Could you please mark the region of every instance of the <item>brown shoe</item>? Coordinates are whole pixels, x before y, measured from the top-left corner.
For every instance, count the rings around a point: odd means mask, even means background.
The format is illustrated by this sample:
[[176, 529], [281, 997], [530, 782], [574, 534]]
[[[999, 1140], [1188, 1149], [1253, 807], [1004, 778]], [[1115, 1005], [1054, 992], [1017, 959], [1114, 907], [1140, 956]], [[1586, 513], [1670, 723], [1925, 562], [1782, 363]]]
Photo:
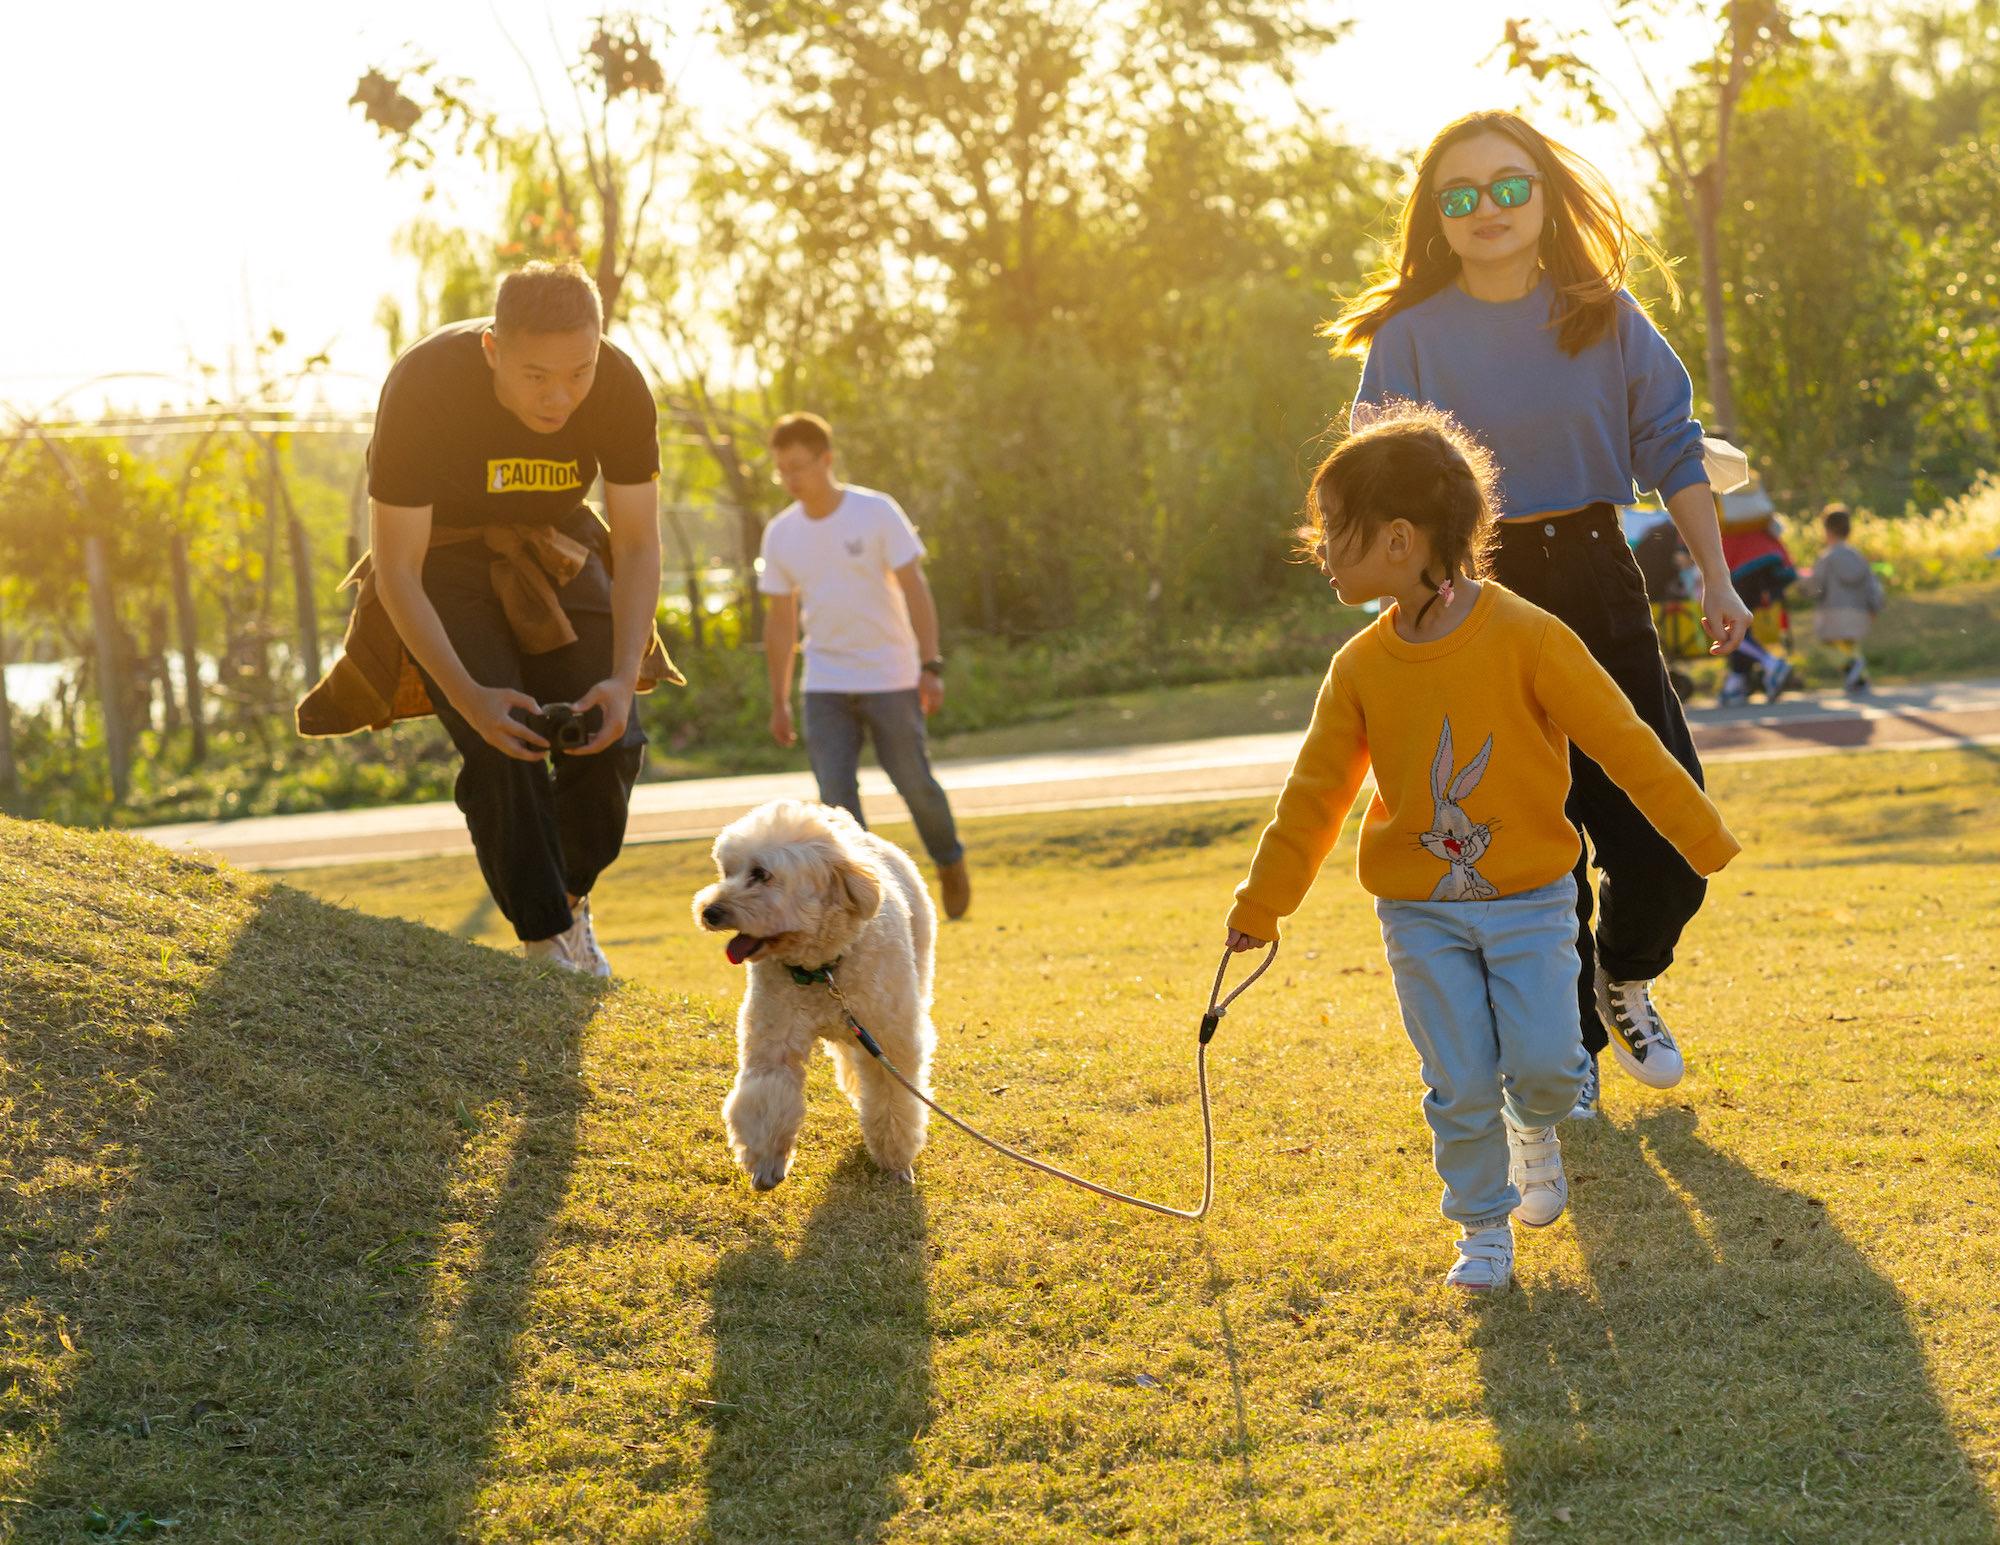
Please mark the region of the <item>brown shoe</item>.
[[957, 920], [963, 917], [969, 908], [971, 900], [971, 883], [966, 862], [962, 859], [950, 865], [939, 865], [938, 872], [946, 917], [950, 920]]

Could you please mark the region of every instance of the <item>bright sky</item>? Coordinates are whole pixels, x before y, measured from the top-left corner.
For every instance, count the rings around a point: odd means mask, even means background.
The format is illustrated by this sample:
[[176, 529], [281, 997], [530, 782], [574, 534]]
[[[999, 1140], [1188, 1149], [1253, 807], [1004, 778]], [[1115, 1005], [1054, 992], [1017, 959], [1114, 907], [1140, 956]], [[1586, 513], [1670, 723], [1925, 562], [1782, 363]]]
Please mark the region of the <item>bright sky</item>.
[[[388, 353], [374, 314], [382, 297], [410, 290], [411, 265], [391, 250], [395, 232], [421, 210], [418, 180], [389, 178], [387, 146], [347, 101], [362, 70], [420, 52], [477, 81], [483, 98], [517, 119], [535, 111], [526, 71], [501, 26], [533, 57], [552, 57], [551, 30], [576, 49], [605, 0], [354, 0], [310, 6], [236, 0], [69, 0], [62, 4], [0, 3], [0, 142], [9, 146], [8, 223], [0, 248], [0, 292], [14, 298], [0, 343], [0, 402], [38, 406], [87, 378], [111, 371], [186, 372], [191, 356], [220, 363], [275, 324], [305, 353], [330, 345], [338, 372], [327, 394], [342, 404], [371, 405]], [[1650, 194], [1628, 130], [1567, 122], [1486, 58], [1512, 12], [1602, 28], [1601, 0], [1412, 0], [1396, 6], [1363, 6], [1351, 37], [1316, 67], [1311, 92], [1348, 136], [1384, 152], [1411, 152], [1446, 120], [1474, 105], [1534, 106], [1537, 120], [1597, 161], [1631, 197]], [[727, 113], [731, 84], [710, 43], [694, 42], [669, 62], [708, 112]], [[181, 396], [171, 385], [136, 382], [114, 388], [117, 401], [143, 407]], [[473, 183], [446, 190], [470, 222], [490, 218], [491, 204]], [[1684, 25], [1659, 56], [1678, 64], [1693, 55], [1697, 33]]]

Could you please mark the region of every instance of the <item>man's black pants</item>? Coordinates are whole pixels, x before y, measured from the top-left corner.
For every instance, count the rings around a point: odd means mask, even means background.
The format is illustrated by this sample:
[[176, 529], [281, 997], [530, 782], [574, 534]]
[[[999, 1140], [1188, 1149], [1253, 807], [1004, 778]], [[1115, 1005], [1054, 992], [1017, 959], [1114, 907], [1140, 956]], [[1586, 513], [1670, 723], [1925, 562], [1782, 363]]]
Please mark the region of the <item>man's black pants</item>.
[[[1679, 763], [1701, 784], [1703, 773], [1681, 705], [1669, 680], [1643, 579], [1612, 505], [1596, 504], [1569, 517], [1503, 523], [1492, 573], [1499, 582], [1570, 625]], [[1592, 760], [1571, 745], [1572, 786], [1565, 812], [1589, 839], [1575, 869], [1581, 968], [1578, 989], [1584, 1045], [1595, 1056], [1608, 1042], [1595, 1003], [1594, 967], [1600, 961], [1613, 981], [1652, 979], [1667, 970], [1682, 932], [1704, 900], [1706, 883]], [[1595, 934], [1589, 869], [1593, 859], [1600, 872]]]
[[[621, 741], [592, 756], [554, 752], [549, 762], [516, 760], [493, 748], [474, 731], [426, 674], [426, 688], [464, 763], [456, 783], [456, 802], [464, 813], [480, 867], [495, 902], [522, 941], [547, 938], [566, 930], [574, 921], [567, 897], [588, 895], [601, 872], [617, 858], [624, 840], [631, 792], [644, 759], [646, 741], [635, 710]], [[600, 556], [557, 594], [578, 636], [574, 642], [550, 653], [526, 654], [515, 639], [489, 577], [491, 555], [480, 542], [431, 550], [425, 563], [424, 586], [463, 665], [477, 683], [521, 689], [543, 705], [573, 702], [610, 674], [614, 653], [608, 579]]]

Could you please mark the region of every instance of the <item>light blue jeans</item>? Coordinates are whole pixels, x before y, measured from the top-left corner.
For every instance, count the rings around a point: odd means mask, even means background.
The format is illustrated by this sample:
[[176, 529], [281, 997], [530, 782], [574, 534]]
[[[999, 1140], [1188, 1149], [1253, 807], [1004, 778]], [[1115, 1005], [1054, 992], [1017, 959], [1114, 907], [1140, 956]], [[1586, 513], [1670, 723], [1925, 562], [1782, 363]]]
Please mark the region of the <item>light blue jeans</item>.
[[864, 738], [872, 739], [878, 761], [903, 800], [933, 863], [946, 867], [959, 861], [964, 853], [945, 791], [937, 781], [929, 762], [925, 722], [917, 689], [902, 691], [847, 693], [810, 691], [803, 694], [805, 744], [822, 803], [847, 809], [865, 828], [858, 785], [858, 769]]
[[1524, 1127], [1552, 1126], [1571, 1111], [1588, 1066], [1578, 1023], [1575, 881], [1568, 876], [1532, 891], [1485, 902], [1376, 901], [1404, 1025], [1422, 1060], [1424, 1114], [1433, 1134], [1434, 1164], [1444, 1184], [1442, 1214], [1470, 1229], [1504, 1224], [1521, 1198], [1510, 1181], [1503, 1111]]

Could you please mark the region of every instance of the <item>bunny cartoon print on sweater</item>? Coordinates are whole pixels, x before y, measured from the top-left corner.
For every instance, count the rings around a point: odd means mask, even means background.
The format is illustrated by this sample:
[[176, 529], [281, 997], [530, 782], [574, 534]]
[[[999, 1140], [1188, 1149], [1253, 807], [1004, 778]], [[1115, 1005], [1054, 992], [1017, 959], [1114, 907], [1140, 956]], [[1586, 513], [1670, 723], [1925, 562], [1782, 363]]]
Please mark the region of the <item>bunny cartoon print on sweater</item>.
[[1434, 811], [1431, 828], [1418, 839], [1422, 848], [1450, 866], [1446, 874], [1439, 879], [1430, 896], [1430, 901], [1482, 901], [1496, 898], [1499, 891], [1474, 867], [1490, 847], [1492, 826], [1471, 821], [1461, 803], [1478, 784], [1488, 765], [1494, 744], [1490, 733], [1476, 756], [1461, 770], [1454, 771], [1453, 735], [1447, 715], [1430, 772]]

